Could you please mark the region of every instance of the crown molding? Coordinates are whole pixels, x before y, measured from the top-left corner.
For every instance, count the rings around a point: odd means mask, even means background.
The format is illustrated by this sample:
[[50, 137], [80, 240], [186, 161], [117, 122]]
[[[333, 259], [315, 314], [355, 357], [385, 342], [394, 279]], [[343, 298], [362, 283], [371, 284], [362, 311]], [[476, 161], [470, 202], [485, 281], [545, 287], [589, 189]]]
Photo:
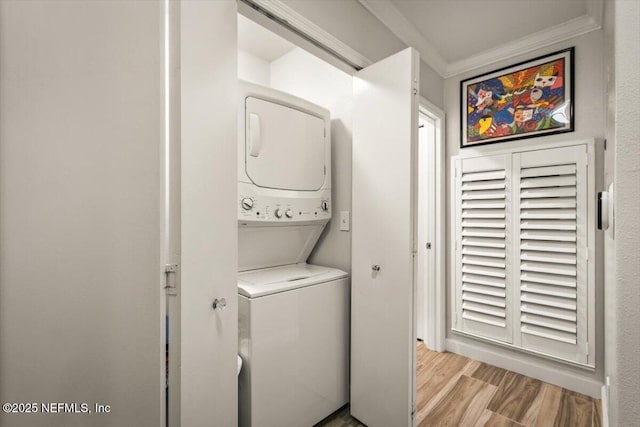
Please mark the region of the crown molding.
[[358, 0], [360, 4], [364, 7], [386, 26], [403, 42], [407, 45], [415, 48], [419, 51], [421, 58], [439, 74], [442, 75], [446, 72], [447, 62], [431, 44], [405, 17], [393, 4], [391, 1], [367, 0]]
[[287, 25], [308, 39], [316, 43], [333, 52], [348, 62], [354, 67], [364, 68], [373, 62], [320, 27], [279, 0], [239, 0], [252, 7], [257, 8], [273, 16]]
[[589, 15], [584, 15], [566, 22], [502, 45], [493, 49], [486, 50], [480, 54], [476, 55], [457, 61], [448, 64], [444, 78], [448, 78], [457, 75], [504, 60], [512, 58], [547, 46], [573, 38], [601, 28], [602, 24]]
[[602, 28], [603, 13], [605, 0], [587, 0], [587, 14], [527, 36], [501, 45], [497, 47], [458, 61], [447, 62], [423, 35], [402, 14], [390, 0], [358, 0], [360, 4], [368, 10], [395, 34], [404, 43], [417, 49], [423, 61], [433, 68], [441, 77], [447, 78], [524, 54]]

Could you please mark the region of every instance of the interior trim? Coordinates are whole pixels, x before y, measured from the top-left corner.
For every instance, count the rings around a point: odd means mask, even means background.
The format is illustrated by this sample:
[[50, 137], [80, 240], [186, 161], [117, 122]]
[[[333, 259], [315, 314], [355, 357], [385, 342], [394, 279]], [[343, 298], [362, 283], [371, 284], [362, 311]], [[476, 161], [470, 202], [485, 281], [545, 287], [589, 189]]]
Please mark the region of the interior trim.
[[336, 58], [358, 71], [372, 64], [373, 62], [350, 47], [279, 0], [238, 0], [238, 2], [243, 3], [313, 44], [315, 46], [327, 52]]
[[501, 45], [497, 47], [458, 61], [448, 62], [441, 56], [433, 46], [398, 10], [390, 0], [358, 0], [361, 4], [382, 22], [386, 26], [402, 41], [409, 46], [415, 47], [420, 53], [422, 60], [444, 78], [451, 77], [504, 60], [508, 59], [597, 30], [602, 28], [604, 0], [595, 0], [587, 3], [587, 14], [527, 36]]

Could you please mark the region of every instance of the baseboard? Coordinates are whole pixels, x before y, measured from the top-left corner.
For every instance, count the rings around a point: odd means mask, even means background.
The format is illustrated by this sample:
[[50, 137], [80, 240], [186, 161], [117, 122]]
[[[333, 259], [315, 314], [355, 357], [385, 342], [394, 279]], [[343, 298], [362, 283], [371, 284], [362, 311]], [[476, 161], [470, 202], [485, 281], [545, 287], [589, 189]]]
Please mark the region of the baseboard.
[[516, 354], [500, 349], [495, 349], [476, 344], [471, 344], [456, 338], [446, 338], [446, 350], [458, 354], [486, 363], [534, 378], [574, 391], [599, 399], [602, 397], [602, 382], [592, 378], [587, 377], [579, 372], [568, 367], [556, 366], [545, 360], [531, 356]]
[[608, 414], [609, 410], [609, 392], [607, 384], [601, 386], [601, 403], [602, 409], [601, 413], [602, 417], [602, 427], [609, 427], [609, 418]]

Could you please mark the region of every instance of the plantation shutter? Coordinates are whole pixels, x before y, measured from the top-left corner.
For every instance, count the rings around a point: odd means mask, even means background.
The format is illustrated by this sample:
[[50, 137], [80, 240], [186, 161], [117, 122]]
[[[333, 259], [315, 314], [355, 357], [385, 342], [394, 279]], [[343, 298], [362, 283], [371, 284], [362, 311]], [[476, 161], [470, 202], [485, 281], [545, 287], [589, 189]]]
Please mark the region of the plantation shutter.
[[519, 153], [513, 155], [514, 183], [514, 201], [515, 295], [519, 297], [515, 316], [518, 321], [520, 345], [524, 348], [583, 363], [587, 362], [588, 289], [587, 248], [587, 157], [586, 146], [576, 146]]
[[487, 157], [459, 160], [456, 177], [457, 212], [456, 237], [456, 262], [458, 266], [456, 277], [457, 327], [466, 332], [510, 343], [512, 339], [512, 325], [509, 281], [510, 269], [509, 242], [508, 235], [511, 229], [510, 184], [511, 179], [510, 156], [503, 155]]
[[452, 296], [453, 311], [452, 324], [455, 331], [503, 343], [511, 347], [585, 365], [594, 366], [595, 330], [595, 173], [588, 160], [593, 155], [593, 145], [582, 144], [557, 148], [523, 151], [501, 155], [454, 159], [455, 179], [453, 207], [455, 214], [454, 245], [455, 251]]

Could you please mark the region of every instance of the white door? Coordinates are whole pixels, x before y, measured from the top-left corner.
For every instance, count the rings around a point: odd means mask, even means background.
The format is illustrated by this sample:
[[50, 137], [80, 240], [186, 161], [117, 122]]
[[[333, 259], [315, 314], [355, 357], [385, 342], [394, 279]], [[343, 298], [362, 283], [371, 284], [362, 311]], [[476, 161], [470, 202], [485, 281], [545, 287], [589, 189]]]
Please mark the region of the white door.
[[415, 334], [414, 307], [415, 203], [418, 115], [417, 81], [419, 62], [417, 53], [411, 47], [359, 72], [354, 79], [353, 154], [353, 169], [352, 294], [351, 383], [351, 414], [370, 427], [412, 426], [412, 409], [415, 399]]
[[[180, 426], [237, 426], [237, 227], [237, 143], [237, 104], [236, 38], [237, 4], [232, 1], [182, 1], [180, 5], [180, 42], [181, 66], [180, 70], [181, 122], [182, 209], [181, 216], [181, 331]], [[212, 309], [213, 300], [225, 298], [227, 308]]]

